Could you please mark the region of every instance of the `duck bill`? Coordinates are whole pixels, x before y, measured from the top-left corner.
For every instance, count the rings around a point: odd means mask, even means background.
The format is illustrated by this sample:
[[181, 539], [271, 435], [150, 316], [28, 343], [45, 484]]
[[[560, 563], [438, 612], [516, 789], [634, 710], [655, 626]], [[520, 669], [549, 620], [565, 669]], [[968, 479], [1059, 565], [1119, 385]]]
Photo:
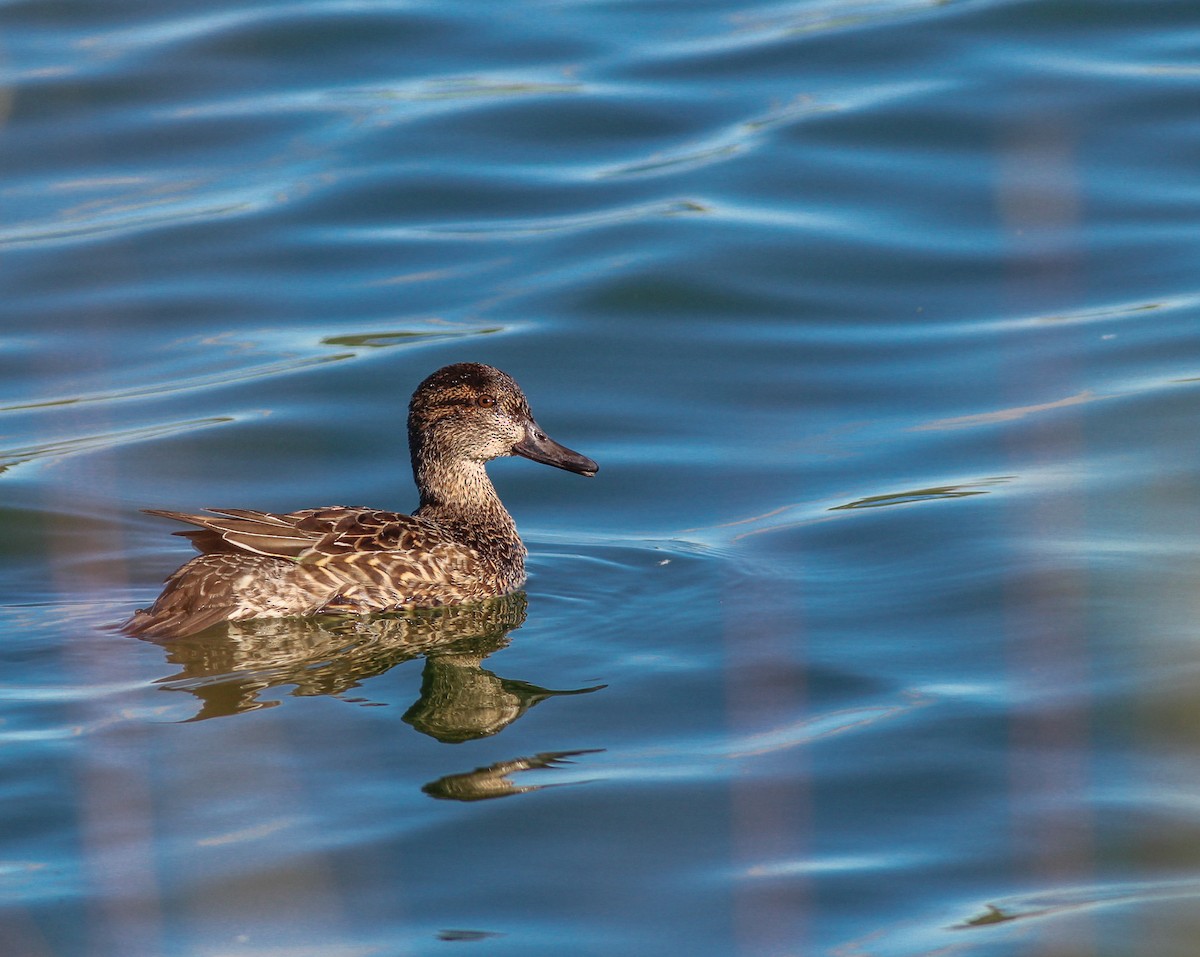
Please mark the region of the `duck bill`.
[[527, 428], [525, 438], [513, 446], [513, 453], [539, 463], [545, 464], [590, 477], [595, 475], [599, 467], [596, 462], [556, 442], [544, 433], [534, 422]]

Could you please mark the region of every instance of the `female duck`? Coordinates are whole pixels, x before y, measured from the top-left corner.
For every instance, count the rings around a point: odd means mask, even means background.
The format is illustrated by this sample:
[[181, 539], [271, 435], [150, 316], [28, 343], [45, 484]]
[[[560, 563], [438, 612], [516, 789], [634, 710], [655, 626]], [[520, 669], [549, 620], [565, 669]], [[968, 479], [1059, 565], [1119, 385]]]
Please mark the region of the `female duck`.
[[409, 405], [408, 428], [412, 464], [421, 502], [412, 515], [355, 507], [333, 506], [280, 514], [244, 509], [214, 509], [207, 515], [148, 509], [151, 513], [200, 527], [183, 533], [201, 553], [172, 574], [151, 609], [139, 609], [123, 626], [130, 634], [169, 638], [192, 634], [220, 622], [324, 614], [360, 614], [476, 601], [513, 591], [525, 581], [525, 548], [485, 471], [486, 461], [512, 454], [591, 477], [599, 465], [550, 439], [535, 422], [523, 392], [513, 378], [490, 366], [461, 362], [438, 370], [420, 384]]

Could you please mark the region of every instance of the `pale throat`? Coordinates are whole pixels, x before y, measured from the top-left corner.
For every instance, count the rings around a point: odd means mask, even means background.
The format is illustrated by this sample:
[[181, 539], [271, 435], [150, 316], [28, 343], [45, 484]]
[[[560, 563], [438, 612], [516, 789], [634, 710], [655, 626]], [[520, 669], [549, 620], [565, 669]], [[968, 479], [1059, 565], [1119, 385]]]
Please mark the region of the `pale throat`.
[[484, 560], [504, 574], [506, 591], [516, 587], [524, 580], [524, 560], [526, 552], [511, 516], [504, 507], [490, 480], [483, 462], [459, 460], [451, 465], [444, 463], [423, 463], [415, 470], [422, 502], [413, 515], [433, 521], [452, 532], [456, 540], [475, 549]]
[[469, 459], [458, 459], [452, 462], [436, 461], [420, 461], [415, 468], [415, 477], [421, 496], [420, 511], [435, 510], [439, 512], [480, 513], [500, 512], [507, 519], [507, 514], [485, 468], [485, 462]]

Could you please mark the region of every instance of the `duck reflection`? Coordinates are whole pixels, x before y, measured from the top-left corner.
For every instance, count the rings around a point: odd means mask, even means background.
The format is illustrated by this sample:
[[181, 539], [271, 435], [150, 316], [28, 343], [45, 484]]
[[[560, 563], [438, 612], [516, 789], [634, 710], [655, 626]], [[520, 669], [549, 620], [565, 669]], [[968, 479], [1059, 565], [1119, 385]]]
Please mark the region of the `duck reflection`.
[[346, 693], [400, 663], [426, 656], [420, 697], [403, 718], [417, 730], [448, 743], [496, 734], [540, 701], [557, 695], [589, 693], [604, 685], [565, 691], [548, 690], [522, 681], [501, 678], [481, 667], [484, 658], [507, 645], [509, 633], [524, 623], [527, 602], [520, 592], [476, 604], [412, 610], [391, 616], [270, 619], [218, 625], [196, 635], [161, 643], [168, 661], [182, 670], [157, 682], [166, 690], [189, 692], [201, 702], [193, 721], [272, 707], [280, 702], [260, 698], [264, 691], [289, 685], [294, 696], [333, 695], [369, 704]]
[[560, 785], [518, 785], [508, 779], [511, 774], [532, 770], [557, 768], [563, 764], [571, 763], [568, 759], [580, 755], [598, 753], [601, 749], [582, 750], [539, 753], [531, 757], [513, 759], [478, 768], [471, 772], [446, 776], [423, 786], [422, 791], [434, 798], [469, 802], [526, 793]]
[[423, 671], [420, 697], [402, 718], [419, 731], [445, 743], [458, 743], [494, 735], [515, 721], [533, 706], [550, 697], [589, 693], [602, 689], [605, 685], [568, 690], [550, 690], [523, 681], [502, 678], [482, 668], [482, 660], [492, 651], [473, 642], [456, 642], [453, 646], [428, 653]]

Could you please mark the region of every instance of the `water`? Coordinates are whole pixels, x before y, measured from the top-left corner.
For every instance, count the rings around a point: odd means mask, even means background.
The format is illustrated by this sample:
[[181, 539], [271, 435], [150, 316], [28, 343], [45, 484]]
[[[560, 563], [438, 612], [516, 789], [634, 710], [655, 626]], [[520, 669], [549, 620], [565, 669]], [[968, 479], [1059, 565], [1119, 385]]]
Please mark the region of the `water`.
[[[475, 954], [1189, 955], [1200, 932], [1200, 658], [1196, 654], [1200, 372], [1195, 3], [1042, 0], [714, 2], [25, 2], [0, 5], [0, 310], [0, 662], [0, 941], [19, 957]], [[595, 481], [508, 459], [491, 470], [533, 553], [527, 594], [490, 607], [356, 627], [273, 626], [162, 647], [112, 630], [188, 553], [144, 507], [414, 505], [402, 425], [410, 389], [440, 363], [489, 361], [518, 377], [548, 432], [602, 463]]]

